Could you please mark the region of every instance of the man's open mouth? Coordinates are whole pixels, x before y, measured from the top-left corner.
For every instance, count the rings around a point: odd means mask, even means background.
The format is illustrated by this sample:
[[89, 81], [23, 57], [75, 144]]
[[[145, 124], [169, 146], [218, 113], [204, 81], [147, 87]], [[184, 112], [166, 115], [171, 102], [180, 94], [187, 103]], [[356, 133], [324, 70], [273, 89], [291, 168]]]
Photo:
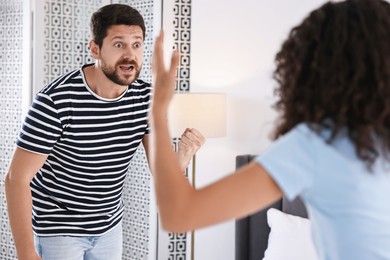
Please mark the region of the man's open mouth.
[[132, 71], [136, 68], [135, 67], [134, 65], [121, 65], [118, 67], [122, 70], [127, 71]]

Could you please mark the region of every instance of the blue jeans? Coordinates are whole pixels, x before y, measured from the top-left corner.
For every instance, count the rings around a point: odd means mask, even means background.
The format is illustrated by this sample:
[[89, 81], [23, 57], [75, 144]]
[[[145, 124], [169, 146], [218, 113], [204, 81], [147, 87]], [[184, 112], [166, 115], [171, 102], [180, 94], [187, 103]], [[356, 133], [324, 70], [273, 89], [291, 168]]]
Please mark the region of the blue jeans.
[[120, 224], [112, 230], [101, 236], [74, 237], [72, 236], [60, 236], [50, 237], [34, 236], [35, 247], [38, 254], [44, 260], [122, 260], [122, 225]]

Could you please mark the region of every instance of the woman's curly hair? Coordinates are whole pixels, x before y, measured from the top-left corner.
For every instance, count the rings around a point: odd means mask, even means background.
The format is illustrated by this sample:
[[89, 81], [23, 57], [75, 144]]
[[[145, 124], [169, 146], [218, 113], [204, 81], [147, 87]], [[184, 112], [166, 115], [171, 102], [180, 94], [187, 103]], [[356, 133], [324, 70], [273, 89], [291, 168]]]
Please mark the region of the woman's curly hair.
[[327, 3], [310, 13], [308, 17], [298, 26], [292, 29], [287, 39], [276, 56], [276, 68], [273, 76], [279, 85], [275, 91], [279, 99], [274, 106], [281, 113], [275, 133], [275, 139], [288, 132], [298, 124], [303, 122], [318, 126], [312, 128], [318, 132], [324, 128], [330, 129], [332, 134], [328, 142], [331, 142], [342, 129], [346, 129], [350, 138], [355, 143], [357, 155], [371, 167], [377, 157], [382, 150], [388, 154], [390, 147], [390, 4], [383, 0], [347, 0], [343, 2]]

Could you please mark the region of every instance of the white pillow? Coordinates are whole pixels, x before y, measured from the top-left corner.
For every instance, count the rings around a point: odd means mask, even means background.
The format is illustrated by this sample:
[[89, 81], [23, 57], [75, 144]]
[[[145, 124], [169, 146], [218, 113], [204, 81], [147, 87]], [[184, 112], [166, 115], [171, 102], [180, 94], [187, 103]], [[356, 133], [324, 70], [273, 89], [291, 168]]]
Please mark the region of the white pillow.
[[276, 209], [272, 208], [267, 211], [267, 220], [271, 230], [269, 236], [268, 245], [263, 260], [318, 260], [318, 259], [311, 236], [311, 227], [310, 220], [308, 219], [284, 213]]

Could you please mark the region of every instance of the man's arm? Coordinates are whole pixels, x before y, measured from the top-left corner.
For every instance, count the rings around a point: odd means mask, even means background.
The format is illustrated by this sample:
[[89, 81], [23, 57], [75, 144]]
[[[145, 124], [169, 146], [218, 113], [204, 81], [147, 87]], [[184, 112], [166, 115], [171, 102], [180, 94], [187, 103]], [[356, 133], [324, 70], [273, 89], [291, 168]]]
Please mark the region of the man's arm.
[[[182, 135], [178, 145], [178, 151], [176, 152], [182, 171], [184, 172], [191, 160], [195, 154], [205, 142], [205, 138], [198, 130], [194, 129], [186, 129]], [[150, 169], [150, 147], [149, 149], [150, 141], [150, 135], [145, 135], [142, 141], [145, 151], [149, 167]]]
[[30, 187], [31, 180], [47, 159], [47, 155], [38, 154], [27, 151], [20, 148], [16, 148], [7, 174], [5, 178], [5, 185], [6, 197], [8, 209], [9, 221], [19, 260], [41, 259], [37, 254], [35, 250], [32, 228], [32, 199]]

